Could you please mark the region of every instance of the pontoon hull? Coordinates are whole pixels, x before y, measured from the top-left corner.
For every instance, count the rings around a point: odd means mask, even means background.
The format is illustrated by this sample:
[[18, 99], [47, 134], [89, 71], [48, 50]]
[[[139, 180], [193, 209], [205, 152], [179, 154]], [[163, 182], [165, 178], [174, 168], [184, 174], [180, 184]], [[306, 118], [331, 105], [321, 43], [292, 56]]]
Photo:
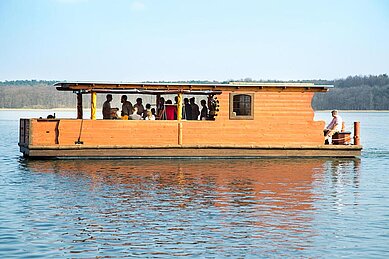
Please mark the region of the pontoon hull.
[[120, 158], [195, 158], [199, 157], [220, 158], [246, 158], [269, 157], [356, 157], [361, 155], [362, 146], [348, 145], [333, 145], [289, 147], [287, 146], [272, 146], [236, 147], [215, 147], [190, 146], [148, 147], [103, 146], [90, 146], [76, 145], [74, 146], [33, 146], [29, 147], [21, 146], [21, 151], [26, 157], [37, 158], [57, 158], [70, 157], [75, 158], [90, 157], [101, 158], [105, 157]]

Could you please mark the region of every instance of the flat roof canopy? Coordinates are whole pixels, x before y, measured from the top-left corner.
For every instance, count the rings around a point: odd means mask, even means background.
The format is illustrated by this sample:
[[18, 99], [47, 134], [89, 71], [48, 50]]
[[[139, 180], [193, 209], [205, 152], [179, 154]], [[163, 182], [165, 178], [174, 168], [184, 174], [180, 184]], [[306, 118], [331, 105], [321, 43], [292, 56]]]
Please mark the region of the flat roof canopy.
[[87, 93], [91, 91], [105, 93], [123, 93], [158, 94], [173, 94], [177, 93], [200, 94], [219, 94], [223, 91], [255, 91], [282, 91], [315, 92], [325, 92], [334, 86], [330, 85], [315, 85], [312, 83], [256, 83], [242, 82], [220, 83], [193, 84], [187, 83], [146, 83], [105, 82], [59, 82], [54, 85], [59, 91], [70, 91], [83, 92]]

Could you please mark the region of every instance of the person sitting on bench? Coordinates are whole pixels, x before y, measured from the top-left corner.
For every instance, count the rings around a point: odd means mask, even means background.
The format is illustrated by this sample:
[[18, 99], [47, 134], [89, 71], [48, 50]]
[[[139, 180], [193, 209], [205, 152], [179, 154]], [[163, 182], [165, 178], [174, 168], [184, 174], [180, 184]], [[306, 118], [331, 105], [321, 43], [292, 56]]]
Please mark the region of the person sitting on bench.
[[333, 118], [331, 122], [328, 125], [323, 131], [324, 131], [325, 140], [325, 144], [329, 144], [329, 138], [331, 138], [335, 133], [340, 132], [341, 132], [342, 126], [343, 121], [340, 115], [338, 115], [338, 111], [337, 110], [333, 110], [331, 113]]

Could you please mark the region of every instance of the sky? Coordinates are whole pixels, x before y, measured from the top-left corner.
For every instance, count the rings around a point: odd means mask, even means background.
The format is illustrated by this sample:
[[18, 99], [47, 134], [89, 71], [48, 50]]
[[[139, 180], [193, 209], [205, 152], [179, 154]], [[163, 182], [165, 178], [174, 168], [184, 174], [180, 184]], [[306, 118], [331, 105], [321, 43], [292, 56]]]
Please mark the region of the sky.
[[44, 0], [0, 0], [0, 81], [11, 80], [124, 81], [131, 82], [142, 81], [213, 80], [222, 81], [248, 78], [259, 80], [337, 79], [353, 75], [377, 75], [389, 72], [389, 0], [317, 0], [275, 0], [271, 1], [249, 0]]

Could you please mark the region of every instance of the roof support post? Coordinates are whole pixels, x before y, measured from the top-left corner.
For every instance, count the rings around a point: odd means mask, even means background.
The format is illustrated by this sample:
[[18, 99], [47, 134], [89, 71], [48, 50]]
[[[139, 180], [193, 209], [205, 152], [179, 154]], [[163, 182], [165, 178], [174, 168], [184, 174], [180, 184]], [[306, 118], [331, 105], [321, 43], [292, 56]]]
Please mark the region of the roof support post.
[[82, 95], [79, 91], [77, 94], [77, 119], [83, 119], [83, 104]]
[[183, 100], [182, 95], [183, 97], [182, 93], [178, 93], [177, 108], [177, 120], [180, 121], [182, 120], [182, 98]]
[[156, 108], [160, 107], [159, 106], [159, 103], [161, 95], [159, 94], [157, 94], [156, 97]]
[[183, 129], [182, 120], [182, 101], [183, 97], [182, 93], [178, 93], [177, 104], [177, 111], [178, 129], [178, 144], [181, 145], [182, 145], [182, 127]]
[[96, 108], [97, 96], [96, 92], [91, 91], [91, 120], [96, 120]]

